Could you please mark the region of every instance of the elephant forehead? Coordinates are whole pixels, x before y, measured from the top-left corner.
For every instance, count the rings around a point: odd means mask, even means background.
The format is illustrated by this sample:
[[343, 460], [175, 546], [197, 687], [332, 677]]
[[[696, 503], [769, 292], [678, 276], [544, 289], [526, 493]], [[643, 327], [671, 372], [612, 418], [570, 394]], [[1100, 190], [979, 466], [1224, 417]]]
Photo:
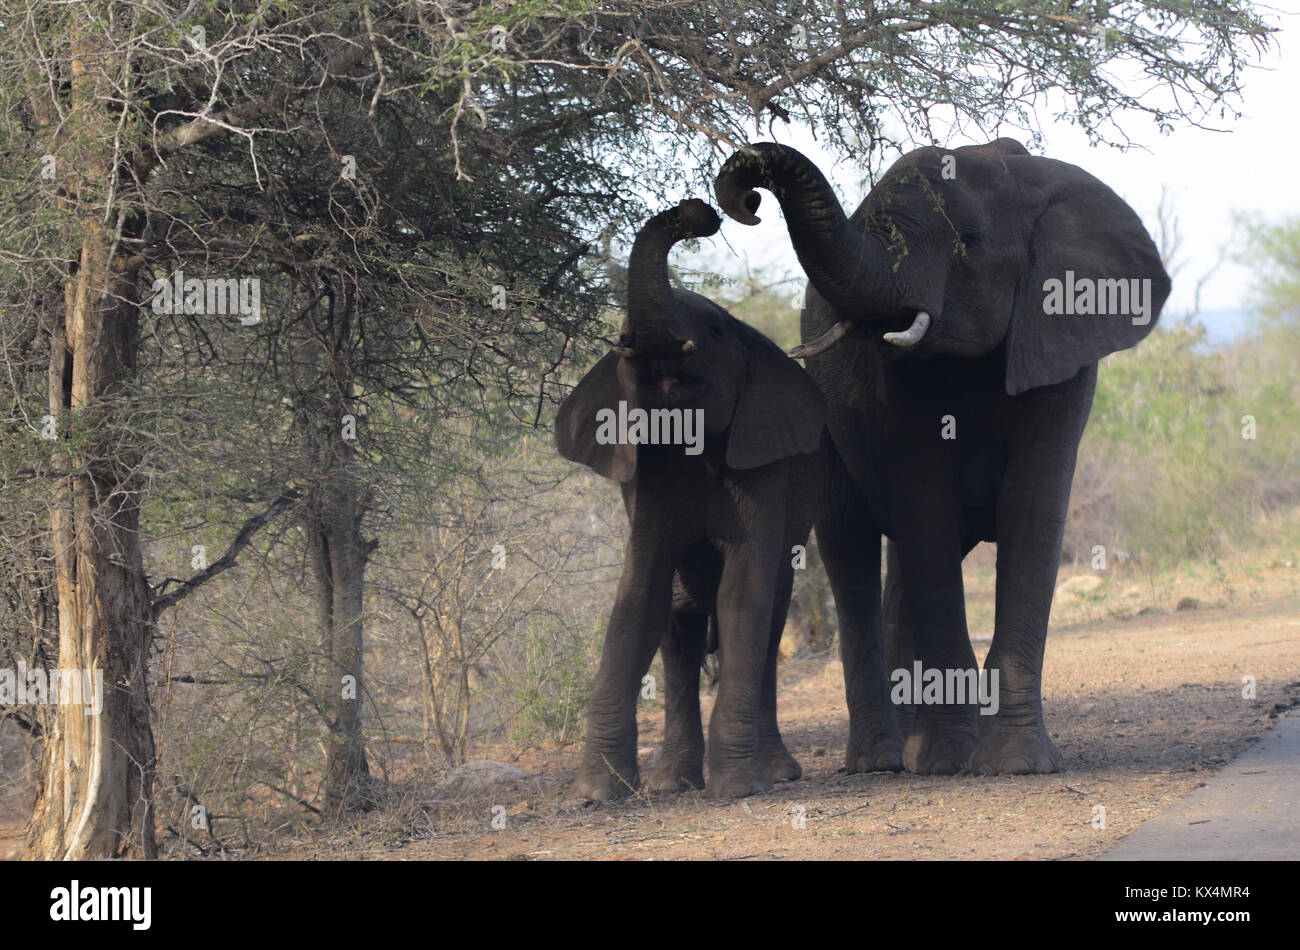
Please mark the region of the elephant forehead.
[[943, 176], [944, 168], [942, 157], [937, 154], [917, 157], [914, 153], [900, 159], [883, 175], [871, 193], [885, 193], [892, 189], [903, 190], [914, 190], [929, 187], [939, 187], [945, 180]]

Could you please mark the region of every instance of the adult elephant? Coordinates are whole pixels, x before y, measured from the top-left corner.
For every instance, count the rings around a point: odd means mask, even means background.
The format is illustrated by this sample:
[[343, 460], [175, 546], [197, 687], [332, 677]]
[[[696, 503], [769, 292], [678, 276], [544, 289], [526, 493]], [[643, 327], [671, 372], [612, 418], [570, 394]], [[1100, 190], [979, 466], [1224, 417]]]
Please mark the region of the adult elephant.
[[[638, 786], [636, 699], [657, 647], [662, 653], [666, 683], [665, 738], [647, 785], [654, 790], [702, 787], [710, 797], [730, 798], [771, 791], [774, 781], [798, 779], [802, 770], [783, 744], [776, 720], [776, 660], [793, 582], [792, 546], [806, 543], [820, 500], [818, 491], [832, 450], [824, 428], [824, 400], [808, 374], [771, 341], [703, 296], [671, 288], [666, 255], [679, 239], [714, 235], [722, 222], [715, 209], [693, 198], [652, 217], [636, 235], [628, 266], [628, 312], [619, 341], [578, 384], [557, 413], [554, 438], [562, 455], [620, 483], [631, 531], [589, 710], [588, 733], [577, 785], [578, 794], [597, 801], [626, 795]], [[710, 614], [715, 617], [722, 675], [709, 730], [707, 786], [698, 688]], [[671, 424], [678, 439], [645, 438]], [[637, 413], [651, 420], [636, 437]]]
[[[1017, 141], [1001, 138], [987, 145], [913, 150], [893, 165], [850, 218], [820, 171], [800, 152], [770, 142], [748, 146], [727, 160], [715, 183], [719, 204], [735, 220], [754, 225], [760, 186], [778, 197], [793, 245], [810, 282], [802, 318], [803, 346], [795, 350], [827, 396], [828, 426], [852, 481], [836, 491], [817, 532], [839, 612], [850, 719], [849, 770], [908, 769], [922, 774], [1052, 772], [1062, 760], [1043, 723], [1041, 681], [1046, 634], [1077, 450], [1093, 399], [1099, 359], [1140, 341], [1153, 328], [1171, 285], [1156, 248], [1135, 212], [1105, 184], [1074, 165], [1032, 155]], [[939, 703], [918, 705], [904, 744], [889, 692], [888, 670], [912, 670], [912, 659], [960, 684], [960, 672], [977, 669], [966, 626], [961, 561], [981, 539], [998, 542], [995, 631], [984, 672], [998, 672], [996, 714], [979, 716], [970, 696], [944, 696]], [[890, 537], [891, 563], [885, 598], [895, 615], [881, 619], [879, 533]]]

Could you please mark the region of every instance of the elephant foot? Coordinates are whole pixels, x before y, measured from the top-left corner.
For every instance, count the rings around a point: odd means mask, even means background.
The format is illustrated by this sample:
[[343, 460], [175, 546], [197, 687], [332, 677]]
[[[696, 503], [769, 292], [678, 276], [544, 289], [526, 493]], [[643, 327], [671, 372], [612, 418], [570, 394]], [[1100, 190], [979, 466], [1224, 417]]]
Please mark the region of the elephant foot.
[[667, 746], [662, 746], [657, 754], [654, 768], [646, 780], [646, 788], [651, 791], [660, 792], [674, 792], [705, 788], [702, 749], [672, 749]]
[[791, 755], [778, 735], [761, 741], [761, 747], [764, 763], [767, 771], [773, 782], [787, 782], [799, 779], [802, 775], [802, 768], [795, 758]]
[[928, 716], [919, 713], [903, 748], [903, 765], [911, 773], [925, 775], [948, 775], [955, 774], [965, 769], [976, 747], [977, 737], [973, 716], [960, 718]]
[[897, 772], [903, 768], [903, 744], [900, 737], [880, 736], [868, 742], [850, 743], [846, 756], [846, 770], [849, 774], [876, 772]]
[[869, 714], [860, 713], [855, 717], [851, 712], [849, 736], [846, 752], [845, 767], [848, 774], [876, 772], [899, 772], [903, 766], [903, 739], [887, 709], [884, 714], [875, 713]]
[[1034, 722], [1020, 727], [997, 722], [999, 716], [993, 716], [986, 722], [981, 720], [979, 741], [971, 758], [969, 767], [972, 772], [983, 775], [1016, 775], [1054, 773], [1062, 768], [1063, 759], [1059, 750], [1050, 738], [1041, 722]]
[[591, 802], [603, 802], [625, 797], [632, 794], [638, 787], [640, 780], [635, 758], [629, 764], [625, 762], [616, 763], [613, 758], [589, 753], [584, 758], [575, 787], [575, 796], [580, 796]]
[[773, 781], [762, 768], [749, 765], [730, 768], [710, 768], [709, 780], [706, 786], [705, 797], [712, 799], [733, 799], [769, 793], [775, 788]]

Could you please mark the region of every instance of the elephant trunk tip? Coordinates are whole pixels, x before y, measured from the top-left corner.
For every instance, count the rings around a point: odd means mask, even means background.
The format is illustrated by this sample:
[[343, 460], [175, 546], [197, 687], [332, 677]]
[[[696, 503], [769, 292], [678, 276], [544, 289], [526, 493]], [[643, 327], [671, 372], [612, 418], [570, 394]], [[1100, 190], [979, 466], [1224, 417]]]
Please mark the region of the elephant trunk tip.
[[770, 166], [774, 160], [782, 155], [781, 147], [771, 143], [756, 143], [737, 151], [724, 164], [715, 181], [715, 195], [724, 213], [740, 223], [750, 226], [757, 225], [762, 220], [755, 214], [761, 203], [761, 197], [754, 188], [761, 187], [772, 189], [776, 187]]
[[680, 202], [676, 210], [678, 223], [686, 236], [699, 238], [712, 236], [720, 230], [722, 219], [716, 210], [701, 199], [689, 198]]
[[744, 225], [753, 226], [761, 223], [761, 218], [755, 214], [761, 203], [761, 195], [753, 189], [748, 189], [743, 192], [725, 197], [719, 191], [719, 202], [722, 206], [725, 213], [734, 220]]

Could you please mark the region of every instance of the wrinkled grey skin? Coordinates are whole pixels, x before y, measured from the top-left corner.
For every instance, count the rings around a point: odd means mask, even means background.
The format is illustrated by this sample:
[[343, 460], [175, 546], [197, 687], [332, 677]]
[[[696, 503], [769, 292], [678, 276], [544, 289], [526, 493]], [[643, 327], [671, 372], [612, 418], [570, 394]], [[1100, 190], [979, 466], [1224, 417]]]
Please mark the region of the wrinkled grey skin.
[[[666, 734], [647, 785], [652, 790], [704, 788], [711, 797], [730, 798], [771, 791], [774, 781], [797, 779], [802, 772], [781, 741], [776, 719], [776, 657], [793, 583], [791, 546], [805, 543], [815, 515], [829, 442], [824, 426], [824, 402], [808, 374], [769, 340], [699, 294], [672, 290], [666, 256], [677, 239], [715, 234], [721, 219], [707, 204], [693, 199], [656, 216], [639, 232], [628, 264], [628, 317], [617, 347], [598, 362], [576, 387], [558, 411], [554, 436], [561, 454], [621, 483], [631, 532], [589, 711], [588, 735], [576, 791], [590, 800], [602, 801], [628, 794], [638, 786], [636, 704], [641, 682], [658, 647], [665, 668]], [[620, 400], [641, 408], [703, 408], [703, 453], [688, 456], [681, 445], [600, 445], [596, 440], [596, 413], [603, 408], [616, 409]], [[705, 748], [699, 702], [699, 679], [710, 614], [716, 617], [721, 679], [709, 727], [707, 787], [703, 767]]]
[[[828, 428], [851, 479], [834, 490], [817, 532], [838, 609], [850, 716], [849, 771], [906, 769], [919, 773], [1038, 773], [1059, 770], [1062, 760], [1043, 723], [1040, 688], [1045, 641], [1077, 448], [1093, 399], [1097, 362], [1108, 353], [1134, 345], [1153, 328], [1171, 284], [1154, 245], [1135, 213], [1112, 190], [1076, 166], [1030, 155], [1017, 141], [1000, 139], [983, 147], [914, 150], [896, 162], [850, 219], [818, 169], [796, 151], [769, 143], [750, 146], [729, 158], [716, 182], [718, 202], [735, 219], [754, 224], [760, 186], [773, 192], [781, 203], [792, 242], [810, 281], [802, 328], [805, 344], [846, 320], [847, 336], [805, 364], [827, 398]], [[908, 711], [905, 743], [889, 693], [888, 673], [920, 659], [926, 669], [974, 669], [966, 623], [960, 561], [981, 540], [998, 542], [995, 631], [985, 670], [999, 670], [999, 712], [979, 717], [973, 705], [925, 705]], [[1136, 326], [1129, 315], [1049, 316], [1044, 313], [1044, 282], [1069, 270], [1079, 278], [1150, 279], [1151, 321]], [[933, 318], [928, 331], [910, 346], [891, 345], [882, 335], [908, 330], [921, 310]], [[880, 533], [891, 539], [883, 619], [879, 586]], [[956, 439], [941, 438], [947, 416], [956, 426]]]

